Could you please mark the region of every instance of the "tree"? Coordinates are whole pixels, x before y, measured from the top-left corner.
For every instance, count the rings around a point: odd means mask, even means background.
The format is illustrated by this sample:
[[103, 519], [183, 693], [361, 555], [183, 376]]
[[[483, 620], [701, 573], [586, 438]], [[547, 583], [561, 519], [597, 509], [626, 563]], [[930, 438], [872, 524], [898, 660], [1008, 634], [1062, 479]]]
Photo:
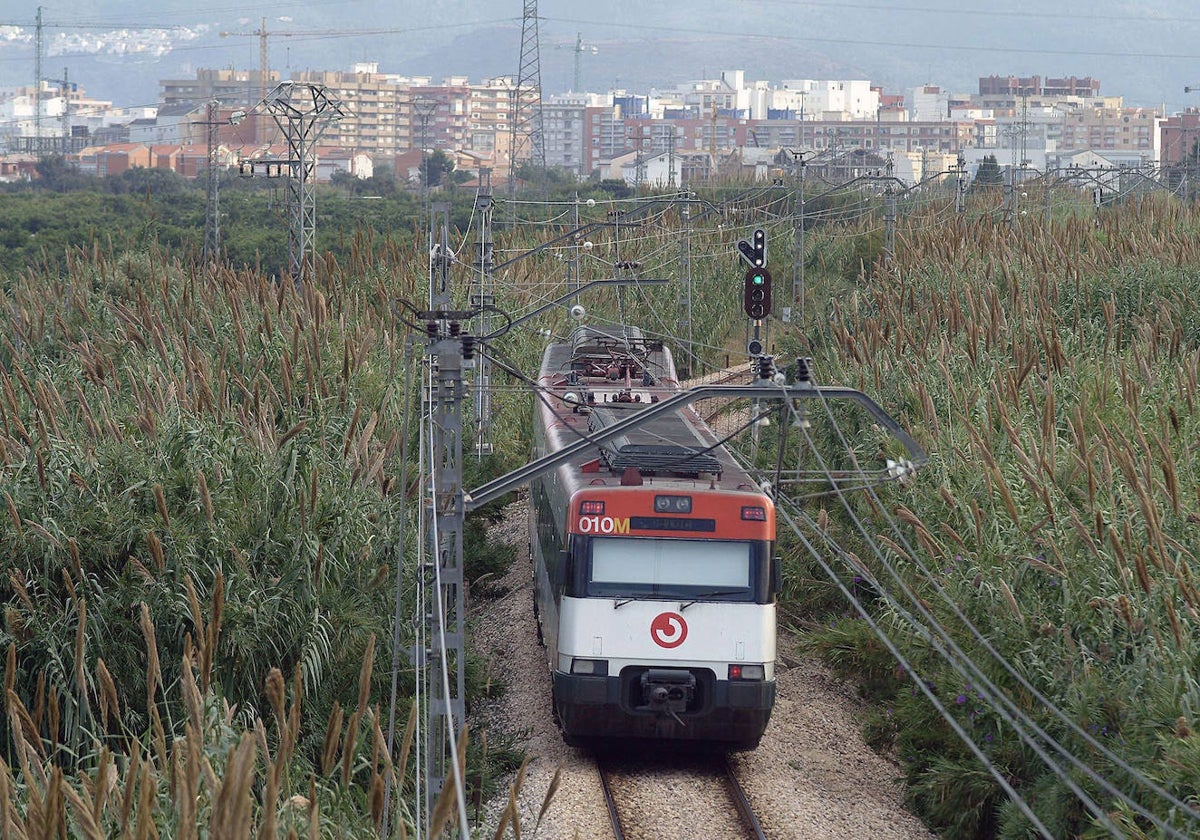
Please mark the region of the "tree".
[[982, 158], [971, 189], [999, 186], [1003, 185], [1003, 176], [995, 155], [986, 155]]
[[444, 151], [439, 149], [425, 156], [421, 164], [423, 180], [426, 186], [437, 186], [442, 183], [444, 178], [454, 171], [455, 163]]

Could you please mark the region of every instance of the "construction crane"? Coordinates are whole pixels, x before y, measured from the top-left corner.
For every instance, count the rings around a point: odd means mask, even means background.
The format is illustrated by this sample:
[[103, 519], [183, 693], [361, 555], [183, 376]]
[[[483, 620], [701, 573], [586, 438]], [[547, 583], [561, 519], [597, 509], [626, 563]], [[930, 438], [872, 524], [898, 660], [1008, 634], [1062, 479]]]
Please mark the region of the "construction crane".
[[[577, 39], [575, 43], [571, 48], [574, 54], [574, 61], [573, 92], [582, 92], [581, 69], [581, 56], [585, 53], [589, 53], [594, 55], [598, 53], [598, 47], [595, 45], [583, 43], [581, 33], [577, 33]], [[558, 48], [568, 47], [571, 45], [565, 44], [556, 44]]]
[[[259, 29], [251, 32], [234, 32], [224, 31], [220, 32], [220, 37], [250, 36], [259, 38], [260, 65], [258, 83], [258, 102], [262, 102], [266, 97], [269, 73], [269, 60], [268, 37], [271, 34], [279, 35], [284, 33], [269, 33], [266, 26], [266, 18], [264, 16]], [[247, 103], [251, 105], [256, 103]]]

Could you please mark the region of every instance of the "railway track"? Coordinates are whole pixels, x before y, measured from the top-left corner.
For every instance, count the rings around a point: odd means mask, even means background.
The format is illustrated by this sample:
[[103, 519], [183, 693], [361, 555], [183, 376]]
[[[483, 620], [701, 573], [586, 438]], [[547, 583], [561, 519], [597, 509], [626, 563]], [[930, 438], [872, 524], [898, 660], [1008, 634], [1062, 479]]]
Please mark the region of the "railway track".
[[633, 758], [616, 758], [597, 755], [596, 761], [615, 840], [639, 840], [675, 836], [703, 836], [712, 840], [745, 840], [766, 840], [766, 836], [729, 762], [721, 755], [680, 761]]

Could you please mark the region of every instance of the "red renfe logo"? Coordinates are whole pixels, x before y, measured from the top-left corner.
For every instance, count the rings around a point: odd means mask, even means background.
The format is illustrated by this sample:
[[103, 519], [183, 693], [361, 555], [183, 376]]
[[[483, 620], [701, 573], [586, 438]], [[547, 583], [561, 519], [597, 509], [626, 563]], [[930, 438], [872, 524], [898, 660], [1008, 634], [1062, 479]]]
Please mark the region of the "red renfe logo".
[[661, 647], [670, 649], [677, 647], [683, 643], [687, 636], [687, 624], [680, 614], [672, 612], [664, 612], [655, 617], [650, 626], [650, 634], [654, 642]]

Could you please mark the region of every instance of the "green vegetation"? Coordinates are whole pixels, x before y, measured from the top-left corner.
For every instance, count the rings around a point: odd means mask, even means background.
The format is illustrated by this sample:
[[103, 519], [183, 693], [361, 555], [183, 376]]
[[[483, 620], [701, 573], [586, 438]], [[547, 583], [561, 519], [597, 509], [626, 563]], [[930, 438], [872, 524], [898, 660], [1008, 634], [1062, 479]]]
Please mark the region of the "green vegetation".
[[[199, 267], [204, 193], [156, 173], [130, 174], [129, 183], [79, 184], [57, 171], [57, 188], [0, 192], [7, 225], [0, 251], [0, 300], [7, 324], [0, 342], [0, 633], [8, 727], [0, 737], [0, 822], [39, 835], [278, 836], [376, 836], [387, 785], [394, 791], [393, 837], [417, 807], [402, 704], [396, 754], [386, 752], [392, 601], [398, 570], [410, 600], [413, 557], [399, 558], [401, 449], [418, 424], [404, 415], [407, 329], [394, 318], [392, 300], [423, 300], [428, 257], [415, 230], [415, 201], [385, 176], [322, 190], [318, 225], [321, 277], [305, 289], [272, 280], [287, 262], [284, 230], [258, 185], [232, 184], [221, 196], [230, 267]], [[1095, 217], [1087, 196], [1055, 195], [1050, 215], [997, 227], [986, 193], [959, 219], [944, 192], [912, 199], [903, 210], [892, 264], [882, 266], [879, 203], [834, 193], [806, 206], [805, 284], [794, 325], [772, 325], [779, 356], [812, 355], [819, 381], [861, 387], [900, 420], [933, 456], [922, 473], [851, 502], [858, 517], [895, 516], [913, 550], [896, 543], [883, 555], [975, 661], [993, 662], [951, 604], [1042, 694], [1133, 767], [1184, 801], [1199, 800], [1197, 527], [1200, 522], [1200, 320], [1192, 303], [1200, 214], [1169, 201], [1130, 202]], [[1031, 828], [911, 681], [924, 680], [1057, 836], [1101, 836], [1104, 830], [1068, 790], [879, 594], [886, 572], [845, 511], [828, 499], [805, 502], [816, 523], [860, 563], [838, 569], [914, 667], [906, 675], [806, 550], [782, 537], [787, 576], [781, 616], [873, 702], [867, 736], [902, 760], [912, 807], [945, 837], [1023, 837]], [[742, 358], [745, 338], [734, 242], [767, 219], [778, 310], [791, 288], [789, 190], [767, 188], [739, 197], [734, 188], [697, 195], [688, 221], [696, 356], [676, 355], [696, 372]], [[544, 183], [545, 202], [575, 198], [594, 230], [514, 264], [497, 290], [500, 307], [519, 314], [560, 294], [571, 259], [586, 280], [623, 270], [676, 279], [684, 222], [678, 202], [614, 229], [610, 214], [633, 207], [623, 185]], [[680, 288], [589, 291], [585, 303], [593, 321], [630, 320], [667, 337], [678, 332]], [[468, 463], [468, 486], [525, 461], [529, 396], [515, 388], [494, 395], [495, 457]], [[566, 231], [564, 206], [530, 201], [497, 234], [497, 258], [507, 259]], [[1125, 790], [1129, 780], [991, 663], [986, 670], [1047, 731]], [[494, 343], [519, 371], [534, 370], [545, 335], [571, 327], [558, 310]], [[482, 536], [487, 513], [468, 527], [468, 577], [478, 598], [512, 558]], [[469, 777], [485, 789], [522, 758], [514, 744], [468, 738]], [[854, 456], [876, 462], [885, 444], [876, 430], [845, 417]], [[1154, 836], [1147, 823], [1083, 781], [1130, 836]], [[494, 662], [471, 662], [471, 703], [497, 690]], [[455, 194], [454, 241], [473, 242], [470, 194]], [[823, 449], [846, 450], [826, 424], [813, 423]], [[1143, 804], [1166, 821], [1183, 819], [1147, 795]], [[454, 275], [465, 303], [468, 268]]]

